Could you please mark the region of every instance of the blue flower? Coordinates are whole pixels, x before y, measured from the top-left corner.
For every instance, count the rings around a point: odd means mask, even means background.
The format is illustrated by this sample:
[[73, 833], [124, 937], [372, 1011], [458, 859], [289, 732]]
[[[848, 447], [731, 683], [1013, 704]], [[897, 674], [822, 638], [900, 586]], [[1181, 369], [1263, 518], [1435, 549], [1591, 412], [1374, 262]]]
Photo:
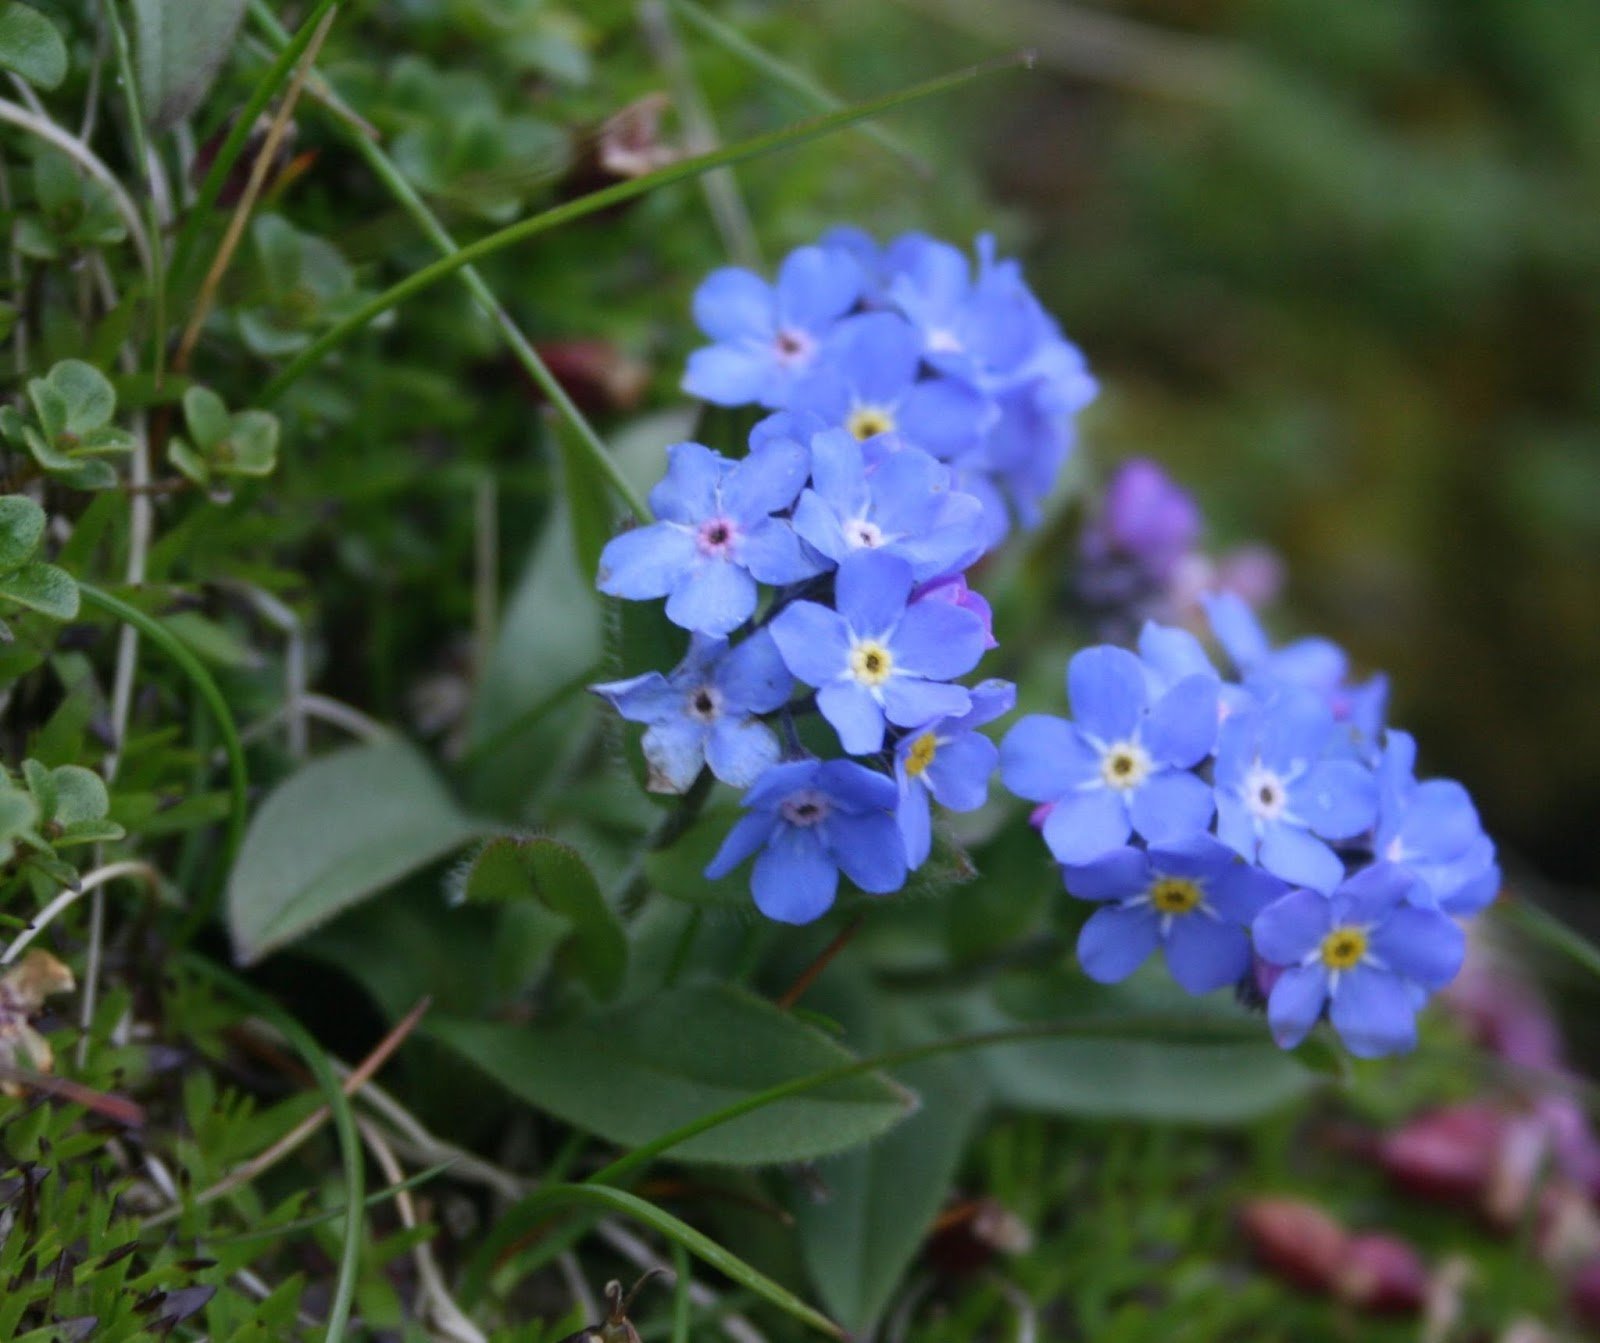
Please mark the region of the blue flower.
[[890, 312], [871, 312], [846, 319], [834, 329], [825, 356], [808, 376], [796, 384], [788, 402], [790, 409], [814, 412], [831, 426], [843, 427], [862, 443], [885, 433], [944, 460], [976, 444], [993, 411], [988, 399], [966, 383], [947, 378], [919, 379], [920, 352], [918, 334], [902, 317]]
[[811, 442], [812, 485], [802, 492], [794, 513], [793, 527], [805, 541], [836, 564], [860, 550], [877, 550], [906, 560], [919, 583], [960, 569], [975, 560], [983, 549], [979, 531], [981, 506], [975, 498], [951, 490], [949, 469], [919, 449], [904, 447], [896, 451], [873, 450], [870, 456], [848, 431], [836, 428], [817, 435]]
[[1173, 978], [1192, 995], [1238, 983], [1252, 965], [1248, 925], [1267, 905], [1287, 892], [1287, 885], [1258, 868], [1241, 862], [1232, 851], [1205, 833], [1146, 850], [1119, 848], [1090, 865], [1063, 869], [1067, 890], [1080, 899], [1104, 902], [1083, 927], [1078, 942], [1078, 958], [1088, 976], [1103, 983], [1119, 982], [1133, 973], [1159, 944]]
[[1416, 745], [1411, 735], [1390, 728], [1378, 770], [1378, 816], [1374, 847], [1378, 858], [1404, 867], [1420, 878], [1422, 899], [1450, 915], [1473, 915], [1493, 901], [1501, 885], [1494, 844], [1484, 832], [1476, 810], [1465, 788], [1455, 781], [1440, 779], [1417, 782], [1414, 772]]
[[905, 855], [892, 812], [896, 787], [886, 776], [849, 761], [804, 760], [773, 766], [742, 799], [747, 811], [730, 832], [704, 874], [710, 879], [723, 878], [759, 849], [750, 884], [757, 907], [769, 918], [794, 925], [811, 922], [826, 912], [834, 902], [840, 870], [863, 891], [885, 895], [903, 886], [907, 870]]
[[1029, 715], [1011, 729], [1001, 746], [1002, 779], [1020, 797], [1052, 805], [1042, 828], [1046, 842], [1059, 862], [1075, 865], [1087, 864], [1125, 843], [1132, 828], [1152, 844], [1181, 839], [1207, 828], [1213, 812], [1210, 789], [1188, 770], [1208, 755], [1217, 735], [1217, 682], [1204, 676], [1190, 676], [1157, 697], [1152, 697], [1140, 661], [1125, 649], [1103, 646], [1080, 651], [1068, 665], [1067, 688], [1075, 722], [1044, 715]]
[[805, 550], [787, 521], [769, 516], [791, 505], [809, 473], [808, 453], [802, 445], [784, 437], [770, 437], [737, 464], [694, 442], [679, 443], [670, 448], [668, 473], [651, 492], [650, 503], [660, 521], [616, 536], [602, 552], [597, 586], [606, 594], [633, 600], [667, 597], [666, 616], [682, 628], [724, 636], [749, 619], [757, 603], [757, 582], [784, 585], [816, 574], [822, 566]]
[[1222, 592], [1202, 598], [1213, 631], [1247, 685], [1265, 697], [1278, 686], [1297, 686], [1314, 691], [1324, 699], [1337, 722], [1345, 727], [1345, 744], [1364, 760], [1374, 758], [1387, 706], [1388, 682], [1381, 674], [1359, 684], [1349, 681], [1349, 657], [1336, 643], [1321, 637], [1303, 638], [1274, 650], [1252, 609], [1235, 593]]
[[721, 405], [735, 406], [755, 402], [775, 408], [785, 405], [794, 382], [814, 365], [829, 331], [857, 302], [864, 279], [859, 265], [846, 250], [803, 246], [785, 258], [774, 286], [748, 270], [726, 268], [715, 271], [701, 284], [694, 297], [694, 315], [699, 326], [715, 343], [692, 353], [682, 387], [691, 394]]
[[1268, 1019], [1276, 1042], [1285, 1049], [1298, 1045], [1327, 1008], [1332, 1024], [1352, 1053], [1368, 1058], [1407, 1050], [1415, 1044], [1415, 1014], [1425, 993], [1447, 984], [1459, 971], [1466, 950], [1463, 930], [1443, 913], [1407, 903], [1414, 876], [1392, 864], [1378, 863], [1349, 878], [1329, 896], [1306, 890], [1295, 891], [1267, 907], [1252, 923], [1256, 950], [1267, 963], [1285, 968], [1269, 992]]
[[847, 558], [837, 571], [836, 611], [809, 601], [796, 601], [779, 612], [769, 628], [787, 665], [798, 679], [817, 688], [817, 704], [849, 754], [873, 753], [882, 747], [885, 720], [907, 727], [968, 712], [971, 697], [965, 687], [943, 683], [972, 669], [985, 651], [981, 622], [970, 612], [945, 602], [925, 601], [907, 605], [914, 582], [910, 566], [896, 557], [868, 550]]
[[1341, 734], [1325, 701], [1311, 691], [1286, 687], [1259, 708], [1228, 716], [1219, 735], [1215, 771], [1218, 836], [1238, 853], [1292, 883], [1330, 893], [1344, 876], [1344, 864], [1324, 840], [1351, 840], [1371, 828], [1376, 815], [1376, 784], [1370, 771], [1356, 760], [1336, 757]]
[[626, 680], [592, 686], [591, 690], [611, 703], [624, 719], [649, 725], [642, 739], [652, 792], [684, 793], [706, 763], [722, 782], [747, 788], [780, 757], [779, 745], [774, 733], [754, 716], [778, 709], [788, 698], [793, 682], [769, 633], [761, 630], [731, 650], [726, 640], [695, 634], [685, 660], [667, 676], [654, 671]]
[[930, 797], [948, 809], [961, 812], [978, 809], [987, 799], [988, 781], [999, 760], [996, 745], [974, 730], [1012, 710], [1015, 702], [1015, 685], [993, 678], [972, 688], [970, 710], [960, 717], [939, 719], [907, 732], [895, 748], [895, 775], [900, 797], [896, 816], [911, 868], [920, 867], [931, 851]]

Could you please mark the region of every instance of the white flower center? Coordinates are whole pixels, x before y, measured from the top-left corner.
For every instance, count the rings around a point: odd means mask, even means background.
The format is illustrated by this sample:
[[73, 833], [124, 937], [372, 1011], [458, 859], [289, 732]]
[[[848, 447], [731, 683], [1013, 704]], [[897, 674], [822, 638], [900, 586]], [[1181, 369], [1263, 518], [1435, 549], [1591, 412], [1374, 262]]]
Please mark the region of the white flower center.
[[964, 348], [963, 342], [956, 333], [946, 328], [934, 328], [928, 331], [926, 338], [926, 348], [931, 353], [960, 353]]
[[1149, 776], [1153, 768], [1153, 761], [1141, 744], [1133, 739], [1111, 743], [1103, 749], [1100, 761], [1101, 778], [1106, 787], [1118, 791], [1130, 791], [1139, 787]]
[[1268, 822], [1280, 819], [1288, 809], [1288, 786], [1280, 775], [1264, 766], [1258, 761], [1246, 774], [1242, 789], [1242, 799], [1248, 813], [1258, 821]]
[[894, 662], [890, 650], [878, 640], [866, 639], [857, 641], [852, 647], [849, 656], [849, 668], [852, 675], [859, 683], [874, 688], [886, 681], [893, 671]]
[[796, 368], [808, 364], [815, 352], [816, 342], [808, 333], [794, 328], [781, 328], [774, 339], [773, 346], [778, 364], [786, 368]]
[[708, 684], [694, 688], [686, 698], [686, 715], [692, 720], [703, 723], [709, 723], [715, 720], [721, 712], [721, 693], [714, 687]]
[[790, 795], [780, 806], [780, 813], [789, 824], [807, 829], [821, 823], [830, 814], [832, 803], [828, 795], [815, 789], [804, 789]]
[[882, 531], [876, 524], [864, 518], [849, 519], [843, 524], [842, 529], [845, 539], [853, 549], [875, 549], [882, 545], [884, 539]]
[[857, 440], [864, 442], [878, 435], [893, 431], [896, 426], [896, 420], [891, 408], [858, 403], [852, 410], [847, 420], [847, 427]]

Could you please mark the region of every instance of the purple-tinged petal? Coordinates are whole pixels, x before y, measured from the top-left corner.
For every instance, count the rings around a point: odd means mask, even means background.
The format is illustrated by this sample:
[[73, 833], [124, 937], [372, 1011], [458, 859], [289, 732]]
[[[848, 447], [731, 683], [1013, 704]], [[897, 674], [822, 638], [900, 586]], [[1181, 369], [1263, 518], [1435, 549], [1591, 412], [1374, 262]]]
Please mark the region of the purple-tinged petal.
[[1256, 950], [1263, 959], [1271, 964], [1284, 967], [1295, 966], [1317, 950], [1332, 924], [1332, 906], [1326, 897], [1310, 890], [1296, 890], [1277, 900], [1260, 912], [1253, 922], [1252, 931]]
[[1100, 646], [1079, 651], [1069, 662], [1067, 683], [1069, 699], [1075, 720], [1086, 731], [1109, 743], [1132, 737], [1139, 726], [1146, 704], [1146, 688], [1138, 659], [1126, 650], [1110, 646]]
[[729, 562], [713, 560], [698, 566], [677, 582], [668, 597], [665, 609], [668, 619], [684, 628], [717, 635], [726, 635], [747, 621], [754, 612], [758, 595], [755, 581], [744, 570]]
[[835, 730], [845, 751], [853, 755], [871, 754], [881, 749], [885, 727], [884, 710], [865, 687], [853, 682], [835, 681], [820, 687], [817, 693], [818, 709]]
[[1290, 1049], [1298, 1045], [1317, 1023], [1327, 999], [1327, 976], [1320, 966], [1295, 966], [1284, 971], [1272, 988], [1268, 1002], [1268, 1021], [1275, 1043], [1281, 1048]]
[[1063, 878], [1067, 891], [1076, 898], [1093, 901], [1125, 900], [1143, 893], [1151, 881], [1151, 862], [1145, 851], [1123, 846], [1088, 864], [1064, 867]]
[[1086, 975], [1100, 983], [1117, 983], [1129, 977], [1148, 957], [1159, 941], [1157, 921], [1148, 908], [1130, 909], [1114, 906], [1103, 906], [1094, 912], [1081, 930], [1077, 945], [1077, 956]]
[[1408, 1051], [1416, 1044], [1415, 1006], [1405, 984], [1398, 978], [1369, 966], [1359, 966], [1343, 973], [1333, 994], [1329, 1017], [1346, 1047], [1357, 1057], [1370, 1058]]
[[1213, 921], [1199, 912], [1175, 917], [1165, 940], [1165, 961], [1174, 979], [1189, 993], [1199, 995], [1236, 983], [1247, 973], [1250, 965], [1250, 943], [1244, 929], [1237, 925]]
[[695, 542], [690, 532], [677, 524], [662, 522], [627, 531], [612, 539], [602, 551], [597, 582], [598, 589], [608, 595], [631, 600], [649, 600], [666, 596], [680, 577], [692, 567], [698, 558]]
[[806, 924], [822, 916], [833, 904], [837, 892], [838, 871], [825, 852], [815, 828], [803, 829], [781, 824], [769, 844], [758, 857], [753, 870], [751, 888], [758, 910], [775, 921], [792, 924]]
[[1073, 793], [1060, 798], [1044, 824], [1043, 836], [1052, 853], [1059, 862], [1070, 865], [1090, 863], [1126, 842], [1131, 831], [1126, 809], [1120, 799], [1108, 790], [1098, 789], [1093, 791]]

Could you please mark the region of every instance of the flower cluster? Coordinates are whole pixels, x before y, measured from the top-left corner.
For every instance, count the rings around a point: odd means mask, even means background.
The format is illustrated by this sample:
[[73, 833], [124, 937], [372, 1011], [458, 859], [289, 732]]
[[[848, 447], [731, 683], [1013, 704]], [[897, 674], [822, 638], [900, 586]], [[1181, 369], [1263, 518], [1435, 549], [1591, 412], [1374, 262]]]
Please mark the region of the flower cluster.
[[786, 257], [773, 284], [746, 269], [726, 268], [709, 275], [694, 297], [695, 320], [713, 343], [692, 354], [683, 385], [688, 392], [722, 406], [754, 405], [814, 415], [858, 441], [890, 450], [909, 445], [950, 466], [955, 487], [981, 501], [981, 548], [990, 549], [1006, 535], [1014, 517], [1031, 526], [1072, 448], [1074, 416], [1097, 392], [1082, 357], [1030, 292], [1015, 261], [997, 259], [991, 237], [978, 239], [976, 268], [959, 248], [920, 234], [908, 234], [883, 247], [858, 229], [839, 228]]
[[1351, 683], [1344, 652], [1322, 639], [1273, 648], [1243, 601], [1223, 595], [1208, 603], [1214, 631], [1236, 674], [1224, 679], [1193, 634], [1147, 622], [1134, 652], [1108, 645], [1083, 650], [1069, 664], [1066, 687], [1074, 718], [1029, 715], [1012, 728], [1001, 745], [1001, 778], [1014, 793], [1040, 804], [1034, 816], [1073, 896], [1099, 903], [1080, 935], [1079, 958], [1088, 975], [1108, 983], [1127, 977], [1159, 946], [1176, 981], [1195, 994], [1232, 984], [1265, 992], [1272, 1035], [1284, 1048], [1296, 1045], [1325, 1013], [1352, 1053], [1371, 1057], [1411, 1047], [1418, 1007], [1458, 973], [1465, 949], [1460, 919], [1483, 909], [1499, 888], [1494, 849], [1464, 788], [1448, 780], [1417, 781], [1413, 738], [1383, 725], [1384, 682]]
[[[988, 606], [966, 583], [963, 571], [984, 549], [980, 500], [954, 486], [953, 468], [912, 444], [886, 435], [861, 437], [812, 413], [783, 410], [754, 427], [747, 455], [734, 461], [692, 441], [668, 448], [668, 471], [649, 496], [657, 521], [615, 537], [601, 555], [599, 588], [632, 601], [664, 598], [667, 619], [691, 632], [688, 654], [676, 668], [592, 687], [625, 718], [647, 725], [642, 744], [655, 790], [685, 793], [704, 770], [745, 792], [744, 810], [706, 874], [724, 877], [753, 855], [752, 892], [760, 911], [781, 922], [804, 923], [820, 917], [834, 902], [840, 872], [869, 894], [896, 892], [931, 850], [931, 801], [958, 811], [981, 806], [999, 753], [976, 729], [1011, 709], [1015, 692], [1006, 682], [959, 685], [993, 644]], [[825, 720], [844, 755], [821, 760], [802, 749], [798, 725], [810, 714]]]

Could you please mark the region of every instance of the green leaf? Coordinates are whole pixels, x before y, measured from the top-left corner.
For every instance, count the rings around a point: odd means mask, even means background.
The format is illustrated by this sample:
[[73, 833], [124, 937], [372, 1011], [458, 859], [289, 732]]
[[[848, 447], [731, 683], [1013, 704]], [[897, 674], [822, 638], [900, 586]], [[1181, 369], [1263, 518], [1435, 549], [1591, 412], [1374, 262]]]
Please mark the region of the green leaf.
[[[524, 1026], [436, 1018], [423, 1027], [530, 1104], [612, 1142], [632, 1146], [645, 1143], [779, 1083], [851, 1062], [851, 1056], [823, 1034], [741, 990], [719, 985], [680, 988], [563, 1026]], [[673, 1149], [674, 1159], [734, 1165], [750, 1165], [807, 1159], [846, 1150], [877, 1136], [906, 1114], [908, 1096], [889, 1079], [877, 1073], [837, 1081], [730, 1121]]]
[[736, 804], [727, 804], [708, 808], [671, 847], [649, 852], [644, 859], [644, 871], [653, 888], [662, 894], [692, 905], [748, 909], [751, 905], [748, 871], [742, 867], [714, 882], [703, 874], [731, 828], [743, 813]]
[[279, 425], [277, 418], [266, 411], [248, 410], [232, 416], [229, 435], [215, 449], [212, 466], [220, 473], [244, 476], [261, 477], [271, 474], [276, 465]]
[[55, 798], [49, 817], [64, 826], [103, 821], [109, 813], [109, 798], [105, 783], [96, 772], [80, 766], [64, 764], [51, 772]]
[[796, 1198], [793, 1209], [802, 1253], [809, 1272], [828, 1308], [854, 1335], [867, 1336], [911, 1263], [949, 1191], [966, 1141], [981, 1108], [982, 1098], [963, 1077], [964, 1070], [949, 1060], [929, 1060], [900, 1071], [898, 1076], [918, 1092], [922, 1101], [916, 1113], [873, 1145], [820, 1163], [816, 1174], [828, 1192], [826, 1198]]
[[601, 552], [615, 530], [615, 514], [610, 502], [610, 483], [566, 422], [557, 422], [551, 426], [559, 451], [563, 495], [571, 521], [575, 558], [579, 574], [588, 576], [591, 583], [598, 572]]
[[0, 496], [0, 572], [8, 572], [19, 567], [30, 558], [42, 540], [47, 518], [42, 508], [31, 499], [21, 495]]
[[71, 620], [77, 616], [79, 609], [79, 590], [75, 581], [66, 571], [48, 563], [34, 561], [0, 577], [0, 597], [59, 620]]
[[183, 611], [160, 618], [162, 623], [192, 651], [205, 661], [215, 666], [242, 669], [260, 666], [263, 658], [230, 628], [193, 611]]
[[81, 360], [69, 359], [55, 364], [47, 375], [46, 382], [61, 400], [65, 413], [64, 430], [79, 437], [107, 424], [115, 410], [116, 400], [115, 392], [109, 380], [93, 366]]
[[308, 764], [278, 787], [255, 814], [238, 856], [226, 893], [228, 920], [238, 961], [249, 964], [353, 905], [465, 844], [482, 827], [459, 809], [424, 758], [404, 740], [390, 739], [341, 751]]
[[11, 70], [39, 89], [52, 90], [65, 78], [68, 67], [68, 55], [65, 43], [58, 29], [46, 16], [17, 0], [0, 0], [0, 68]]
[[627, 967], [627, 943], [620, 924], [605, 900], [596, 879], [576, 849], [549, 838], [523, 839], [504, 837], [490, 841], [475, 860], [464, 887], [467, 902], [496, 903], [534, 899], [570, 923], [572, 947], [578, 973], [597, 997], [614, 997]]
[[0, 783], [0, 861], [8, 861], [14, 850], [15, 841], [25, 833], [32, 830], [38, 821], [38, 809], [33, 797], [8, 782]]
[[194, 483], [204, 488], [209, 484], [209, 472], [206, 462], [184, 439], [174, 437], [169, 440], [167, 450], [169, 461], [182, 474]]
[[171, 128], [199, 107], [232, 47], [247, 0], [207, 0], [199, 5], [190, 0], [133, 0], [137, 48], [137, 71], [146, 122], [157, 131]]
[[222, 398], [208, 388], [201, 386], [192, 386], [183, 394], [183, 402], [186, 421], [197, 447], [202, 450], [210, 450], [227, 437], [231, 426], [231, 417]]

